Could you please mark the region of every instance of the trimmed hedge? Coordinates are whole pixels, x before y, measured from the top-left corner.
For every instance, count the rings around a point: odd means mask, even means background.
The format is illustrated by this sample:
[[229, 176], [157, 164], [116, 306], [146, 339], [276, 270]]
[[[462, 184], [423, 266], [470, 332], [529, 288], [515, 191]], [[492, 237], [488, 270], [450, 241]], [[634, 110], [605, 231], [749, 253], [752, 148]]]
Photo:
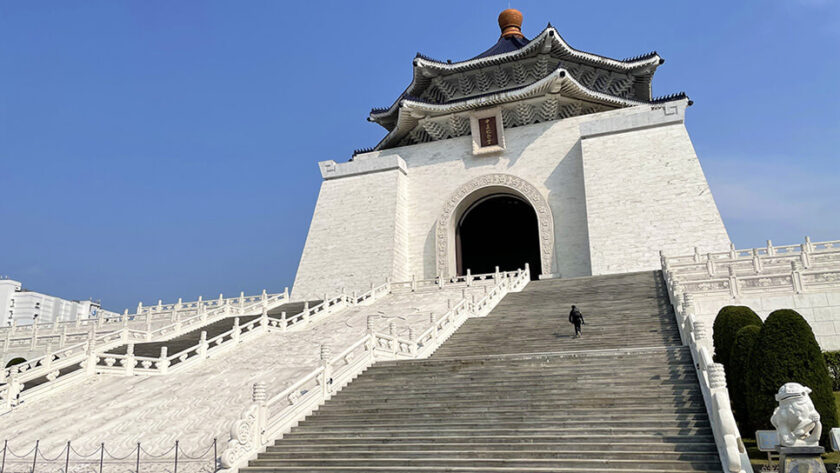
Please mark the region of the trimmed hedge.
[[832, 380], [832, 387], [833, 391], [840, 391], [840, 351], [835, 351], [831, 352], [824, 352], [823, 354], [825, 359], [829, 374]]
[[773, 429], [770, 419], [777, 404], [774, 397], [780, 387], [787, 382], [797, 382], [812, 389], [811, 398], [820, 415], [823, 428], [822, 444], [827, 445], [827, 435], [830, 429], [837, 426], [837, 414], [834, 402], [831, 379], [822, 353], [816, 341], [810, 326], [797, 312], [789, 309], [775, 311], [766, 319], [761, 329], [755, 346], [749, 358], [746, 402], [750, 421], [758, 428]]
[[723, 364], [727, 372], [730, 368], [729, 357], [737, 332], [742, 328], [749, 325], [762, 325], [762, 320], [753, 310], [745, 306], [725, 306], [718, 313], [713, 324], [713, 333], [714, 361]]
[[755, 425], [750, 419], [747, 404], [747, 383], [746, 379], [748, 370], [750, 357], [759, 337], [761, 327], [757, 325], [748, 325], [737, 332], [729, 359], [731, 365], [726, 374], [733, 412], [743, 434], [749, 435], [756, 430]]

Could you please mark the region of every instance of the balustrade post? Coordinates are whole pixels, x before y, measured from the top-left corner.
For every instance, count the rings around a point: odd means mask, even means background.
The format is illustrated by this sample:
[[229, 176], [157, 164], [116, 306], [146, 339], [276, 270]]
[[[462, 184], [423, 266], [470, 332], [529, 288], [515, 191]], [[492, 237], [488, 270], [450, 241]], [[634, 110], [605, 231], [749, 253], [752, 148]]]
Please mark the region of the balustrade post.
[[262, 329], [263, 332], [267, 332], [269, 324], [268, 323], [268, 318], [267, 309], [263, 306], [262, 311], [260, 318], [260, 325]]
[[773, 245], [772, 246], [772, 241], [768, 239], [766, 243], [767, 247], [767, 255], [770, 256], [774, 256], [775, 254], [775, 249]]
[[280, 325], [281, 329], [281, 332], [286, 332], [287, 330], [287, 320], [286, 318], [287, 316], [285, 311], [281, 311], [281, 321]]
[[391, 343], [392, 359], [396, 359], [398, 350], [398, 342], [397, 331], [395, 322], [389, 322], [389, 334], [391, 337]]
[[239, 304], [240, 314], [244, 309], [244, 300], [245, 296], [244, 295], [244, 291], [241, 291], [240, 294], [239, 300]]
[[[204, 305], [202, 296], [201, 295], [198, 297], [197, 304], [197, 313], [200, 314], [204, 314]], [[203, 319], [201, 320], [206, 320], [206, 316], [201, 318]]]
[[66, 344], [67, 334], [68, 329], [66, 325], [65, 324], [62, 329], [59, 340], [59, 348], [63, 348]]
[[199, 359], [203, 359], [207, 358], [208, 347], [207, 338], [207, 331], [202, 329], [200, 336], [200, 340], [198, 350]]
[[461, 294], [461, 298], [462, 300], [467, 299], [467, 295], [466, 290], [465, 288], [462, 288]]
[[126, 350], [126, 357], [124, 361], [125, 372], [126, 376], [134, 376], [134, 369], [136, 364], [136, 360], [134, 352], [134, 343], [128, 343]]
[[52, 347], [52, 343], [53, 342], [49, 341], [46, 343], [43, 366], [47, 369], [50, 368], [53, 362], [53, 357], [52, 355], [53, 351]]
[[702, 260], [702, 258], [699, 247], [695, 246], [694, 249], [694, 262], [696, 263], [700, 263]]
[[252, 400], [258, 407], [257, 412], [257, 419], [256, 419], [259, 438], [258, 446], [261, 446], [267, 442], [265, 435], [267, 427], [267, 403], [266, 382], [259, 381], [253, 385]]
[[152, 339], [152, 326], [151, 313], [148, 313], [146, 317], [145, 330], [145, 335], [146, 341], [151, 341]]
[[305, 300], [304, 304], [303, 313], [303, 319], [304, 325], [308, 325], [310, 317], [309, 302]]
[[707, 253], [707, 259], [706, 263], [707, 273], [710, 278], [714, 277], [715, 273], [715, 266], [713, 258], [711, 253]]
[[286, 299], [288, 299], [289, 295], [288, 287], [284, 287], [283, 297]]
[[799, 266], [801, 264], [797, 261], [791, 261], [791, 274], [792, 286], [795, 293], [798, 294], [802, 293], [804, 289]]
[[526, 273], [530, 276], [530, 266], [528, 262], [526, 262], [524, 268]]
[[16, 330], [17, 326], [17, 320], [13, 319], [10, 327], [9, 332], [10, 334], [14, 334]]
[[753, 254], [752, 260], [754, 272], [757, 274], [761, 273], [763, 269], [760, 256], [759, 257], [758, 249], [754, 248], [752, 252]]
[[811, 265], [810, 262], [810, 252], [808, 244], [801, 244], [800, 258], [803, 269], [809, 269]]
[[261, 293], [261, 300], [265, 302], [266, 300], [267, 302], [267, 292], [264, 288]]
[[440, 273], [438, 276], [437, 284], [440, 290], [444, 288], [444, 277], [443, 273]]
[[739, 297], [740, 293], [738, 284], [738, 280], [736, 274], [734, 266], [729, 266], [729, 277], [728, 275], [730, 293], [731, 297], [735, 298]]
[[470, 287], [472, 284], [472, 280], [471, 269], [467, 269], [466, 276], [466, 283], [467, 287]]
[[168, 367], [170, 363], [167, 357], [168, 351], [168, 347], [162, 346], [160, 351], [160, 355], [159, 359], [157, 363], [157, 368], [161, 374], [168, 374]]
[[125, 329], [128, 325], [129, 318], [128, 309], [125, 309], [123, 315], [122, 313], [122, 318], [123, 326]]
[[231, 337], [234, 342], [235, 343], [239, 343], [241, 331], [240, 325], [240, 321], [239, 317], [235, 317], [234, 320], [234, 325], [232, 331], [232, 335]]
[[157, 312], [161, 312], [162, 310], [162, 300], [160, 299], [159, 298], [156, 309]]
[[805, 236], [805, 248], [806, 246], [808, 252], [810, 253], [814, 251], [814, 248], [811, 240], [809, 236]]
[[323, 367], [321, 383], [323, 400], [327, 400], [330, 394], [330, 385], [332, 381], [329, 360], [331, 352], [329, 347], [322, 344], [320, 347], [320, 359]]
[[416, 274], [412, 274], [411, 279], [411, 292], [416, 292], [417, 289]]
[[87, 374], [91, 374], [95, 373], [95, 369], [97, 361], [97, 358], [95, 350], [95, 328], [92, 326], [89, 332], [87, 345], [86, 362], [85, 368]]
[[733, 260], [737, 259], [737, 253], [736, 248], [734, 243], [730, 243], [730, 247], [729, 256], [731, 260]]
[[30, 345], [30, 349], [34, 350], [36, 348], [38, 333], [38, 324], [33, 322], [32, 331]]

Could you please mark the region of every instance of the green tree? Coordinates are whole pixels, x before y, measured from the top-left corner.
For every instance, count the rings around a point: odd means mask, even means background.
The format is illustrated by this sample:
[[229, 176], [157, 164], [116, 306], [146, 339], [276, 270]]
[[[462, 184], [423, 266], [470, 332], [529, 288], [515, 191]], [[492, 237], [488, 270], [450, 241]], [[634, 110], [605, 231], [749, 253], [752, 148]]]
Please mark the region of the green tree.
[[751, 308], [744, 306], [725, 306], [718, 313], [713, 324], [713, 333], [714, 361], [723, 364], [727, 372], [730, 368], [729, 361], [729, 357], [737, 332], [742, 328], [749, 325], [762, 325], [761, 319]]
[[756, 425], [750, 420], [747, 405], [747, 397], [746, 393], [747, 385], [746, 379], [749, 367], [750, 356], [758, 340], [761, 326], [757, 325], [748, 325], [737, 332], [729, 359], [730, 366], [726, 371], [727, 382], [732, 406], [736, 420], [741, 428], [743, 434], [749, 435], [756, 430]]
[[788, 309], [773, 311], [765, 321], [749, 359], [747, 378], [747, 392], [746, 401], [749, 419], [758, 428], [771, 428], [770, 419], [777, 404], [774, 396], [782, 385], [789, 382], [797, 382], [812, 389], [811, 398], [820, 415], [823, 428], [823, 442], [825, 446], [829, 429], [837, 426], [837, 416], [833, 396], [831, 379], [827, 369], [825, 360], [809, 324], [795, 311]]

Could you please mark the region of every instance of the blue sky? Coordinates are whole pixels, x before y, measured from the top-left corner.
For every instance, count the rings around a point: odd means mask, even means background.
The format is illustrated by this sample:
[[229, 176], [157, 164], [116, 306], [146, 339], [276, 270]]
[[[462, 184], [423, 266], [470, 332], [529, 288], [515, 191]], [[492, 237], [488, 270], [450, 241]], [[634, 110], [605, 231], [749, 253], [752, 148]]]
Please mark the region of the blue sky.
[[655, 96], [685, 90], [696, 104], [688, 110], [687, 125], [733, 242], [740, 247], [760, 246], [769, 238], [780, 244], [798, 242], [807, 234], [816, 240], [840, 239], [840, 101], [836, 92], [840, 70], [840, 2], [833, 0], [599, 2], [493, 1], [360, 2], [200, 1], [3, 1], [0, 9], [0, 273], [23, 281], [26, 287], [68, 298], [102, 300], [105, 307], [117, 310], [144, 302], [280, 289], [292, 283], [319, 188], [318, 160], [347, 160], [354, 149], [374, 145], [385, 133], [364, 119], [372, 106], [388, 106], [410, 81], [411, 61], [417, 51], [436, 58], [462, 60], [483, 51], [498, 39], [497, 14], [509, 5], [524, 11], [524, 34], [532, 38], [550, 21], [575, 48], [621, 58], [656, 50], [667, 60], [653, 79]]

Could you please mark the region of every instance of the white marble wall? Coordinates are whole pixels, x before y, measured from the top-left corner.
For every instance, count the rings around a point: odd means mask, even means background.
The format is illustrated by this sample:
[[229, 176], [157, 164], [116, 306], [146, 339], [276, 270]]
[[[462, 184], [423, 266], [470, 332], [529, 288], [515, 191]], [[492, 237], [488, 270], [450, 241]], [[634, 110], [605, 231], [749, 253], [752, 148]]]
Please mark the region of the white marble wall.
[[711, 251], [726, 251], [730, 241], [683, 122], [685, 105], [669, 104], [645, 113], [608, 117], [581, 125], [584, 176], [592, 274], [622, 273], [659, 267], [658, 249], [667, 254], [691, 253], [693, 246], [701, 246]]
[[497, 155], [473, 156], [470, 136], [363, 154], [348, 163], [322, 162], [323, 185], [294, 287], [293, 299], [351, 285], [351, 281], [382, 280], [385, 276], [431, 278], [437, 275], [436, 223], [451, 195], [462, 185], [481, 176], [504, 174], [521, 178], [536, 189], [549, 204], [553, 220], [554, 240], [552, 268], [543, 268], [543, 273], [568, 277], [659, 268], [658, 251], [662, 248], [684, 253], [696, 246], [727, 249], [729, 241], [682, 121], [685, 101], [666, 111], [662, 106], [643, 106], [525, 126], [505, 130], [507, 150]]
[[729, 305], [742, 305], [750, 307], [764, 320], [773, 310], [784, 309], [793, 309], [803, 316], [811, 326], [818, 342], [823, 350], [840, 350], [840, 288], [822, 292], [811, 292], [803, 294], [795, 294], [791, 291], [786, 293], [772, 292], [761, 294], [748, 295], [737, 298], [732, 298], [726, 295], [722, 296], [703, 296], [695, 295], [694, 301], [697, 319], [707, 324], [709, 337], [712, 335], [711, 327], [717, 314], [722, 307]]

